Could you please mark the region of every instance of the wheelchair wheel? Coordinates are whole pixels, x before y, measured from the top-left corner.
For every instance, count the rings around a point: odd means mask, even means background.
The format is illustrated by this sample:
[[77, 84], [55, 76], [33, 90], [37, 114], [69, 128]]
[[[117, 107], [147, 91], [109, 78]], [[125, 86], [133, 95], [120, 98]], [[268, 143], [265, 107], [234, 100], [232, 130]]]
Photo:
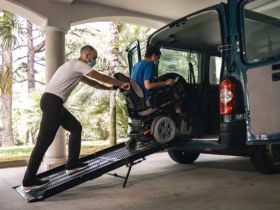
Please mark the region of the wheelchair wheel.
[[175, 122], [170, 118], [161, 116], [153, 120], [151, 128], [152, 133], [156, 141], [157, 141], [160, 143], [165, 143], [171, 141], [175, 136], [176, 131], [176, 127]]
[[125, 142], [125, 146], [128, 151], [131, 152], [135, 151], [136, 149], [137, 143], [135, 139], [133, 138], [131, 138]]

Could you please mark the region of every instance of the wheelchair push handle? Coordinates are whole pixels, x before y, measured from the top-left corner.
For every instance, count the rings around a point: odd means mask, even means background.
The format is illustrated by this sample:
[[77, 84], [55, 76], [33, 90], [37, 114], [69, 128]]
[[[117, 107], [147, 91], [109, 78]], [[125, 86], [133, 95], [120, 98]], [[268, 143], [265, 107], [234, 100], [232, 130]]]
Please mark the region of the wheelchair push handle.
[[117, 90], [120, 89], [120, 91], [125, 91], [130, 89], [131, 88], [131, 84], [128, 82], [123, 83], [121, 86], [119, 86], [113, 85], [112, 88], [113, 90]]

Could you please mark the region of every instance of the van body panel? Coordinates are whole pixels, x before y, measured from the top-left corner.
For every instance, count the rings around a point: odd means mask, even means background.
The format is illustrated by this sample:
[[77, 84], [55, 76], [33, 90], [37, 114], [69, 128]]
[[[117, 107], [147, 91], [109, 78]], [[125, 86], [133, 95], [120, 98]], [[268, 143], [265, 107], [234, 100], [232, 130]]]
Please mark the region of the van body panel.
[[280, 113], [279, 109], [280, 101], [279, 92], [280, 94], [280, 81], [273, 81], [273, 74], [276, 73], [272, 71], [272, 65], [267, 65], [269, 66], [264, 66], [250, 69], [247, 71], [248, 91], [248, 96], [250, 115], [250, 128], [251, 132], [257, 135], [266, 134], [279, 133], [280, 129]]

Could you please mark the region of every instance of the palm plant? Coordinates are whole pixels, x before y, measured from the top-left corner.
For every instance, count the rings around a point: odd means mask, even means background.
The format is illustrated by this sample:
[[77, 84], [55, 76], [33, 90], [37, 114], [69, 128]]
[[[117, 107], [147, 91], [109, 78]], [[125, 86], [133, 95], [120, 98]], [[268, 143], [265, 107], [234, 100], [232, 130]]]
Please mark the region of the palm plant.
[[23, 34], [23, 28], [19, 19], [14, 15], [10, 13], [5, 11], [0, 11], [0, 47], [2, 50], [1, 56], [3, 61], [0, 70], [0, 89], [1, 111], [1, 119], [3, 122], [4, 127], [1, 133], [0, 140], [0, 146], [10, 146], [14, 145], [13, 135], [12, 128], [12, 80], [13, 82], [12, 75], [12, 66], [13, 60], [12, 51], [17, 47], [20, 38], [19, 34]]
[[12, 50], [16, 47], [19, 46], [19, 41], [22, 40], [22, 36], [24, 33], [24, 28], [22, 24], [22, 22], [18, 17], [13, 14], [6, 11], [1, 11], [0, 14], [0, 40], [1, 40], [0, 45], [2, 49], [7, 50]]

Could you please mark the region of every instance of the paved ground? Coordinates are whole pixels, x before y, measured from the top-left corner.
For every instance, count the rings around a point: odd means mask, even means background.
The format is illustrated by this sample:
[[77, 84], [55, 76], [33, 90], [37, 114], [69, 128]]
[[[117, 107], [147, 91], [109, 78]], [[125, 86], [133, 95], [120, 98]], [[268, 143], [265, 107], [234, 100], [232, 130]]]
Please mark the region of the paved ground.
[[[146, 161], [133, 167], [127, 188], [122, 188], [122, 180], [108, 175], [104, 175], [96, 180], [89, 181], [81, 185], [49, 198], [41, 202], [32, 203], [28, 203], [11, 187], [20, 183], [26, 167], [0, 169], [0, 210], [23, 210], [27, 209], [34, 210], [81, 210], [161, 210], [191, 210], [195, 209], [204, 210], [244, 210], [280, 210], [280, 175], [263, 175], [256, 171], [251, 165], [248, 158], [225, 156], [203, 155], [192, 165], [183, 165], [177, 164], [170, 159], [168, 155], [164, 152], [155, 154], [148, 157]], [[124, 175], [126, 171], [125, 166], [115, 171]]]

